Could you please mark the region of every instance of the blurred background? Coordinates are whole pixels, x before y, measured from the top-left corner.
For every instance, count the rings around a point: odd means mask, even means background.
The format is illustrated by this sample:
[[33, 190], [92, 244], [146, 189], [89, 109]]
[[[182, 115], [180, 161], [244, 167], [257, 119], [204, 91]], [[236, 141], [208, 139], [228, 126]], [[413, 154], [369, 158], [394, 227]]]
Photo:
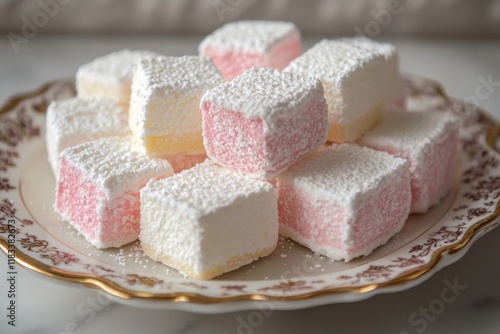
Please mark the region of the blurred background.
[[[325, 34], [348, 35], [355, 34], [354, 26], [370, 34], [392, 35], [447, 36], [459, 37], [470, 36], [500, 36], [500, 1], [494, 0], [469, 1], [465, 0], [273, 0], [147, 0], [140, 1], [127, 0], [1, 0], [0, 5], [0, 30], [4, 32], [19, 32], [28, 20], [36, 26], [42, 28], [44, 33], [153, 33], [157, 34], [188, 33], [205, 33], [211, 31], [227, 21], [246, 19], [286, 20], [295, 22], [304, 34]], [[38, 13], [41, 9], [49, 16]]]

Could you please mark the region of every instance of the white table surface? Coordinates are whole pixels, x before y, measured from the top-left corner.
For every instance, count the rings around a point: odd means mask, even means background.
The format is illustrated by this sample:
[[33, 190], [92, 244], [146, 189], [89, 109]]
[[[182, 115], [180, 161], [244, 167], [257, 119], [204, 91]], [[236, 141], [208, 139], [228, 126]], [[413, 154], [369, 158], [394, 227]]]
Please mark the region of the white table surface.
[[[71, 324], [78, 319], [77, 308], [84, 304], [91, 306], [97, 295], [97, 291], [42, 277], [23, 268], [18, 273], [17, 325], [14, 330], [7, 324], [5, 308], [7, 303], [5, 275], [0, 276], [0, 333], [242, 333], [446, 333], [500, 333], [500, 229], [497, 228], [478, 240], [461, 260], [443, 269], [423, 284], [399, 293], [379, 295], [361, 302], [331, 305], [293, 311], [276, 311], [258, 327], [245, 331], [239, 325], [251, 312], [247, 311], [216, 315], [195, 314], [186, 312], [137, 309], [114, 303], [86, 323], [74, 329]], [[57, 36], [47, 37], [41, 35], [31, 39], [16, 55], [5, 37], [0, 40], [0, 104], [13, 94], [32, 90], [49, 80], [73, 76], [79, 65], [99, 56], [122, 48], [148, 49], [169, 55], [195, 54], [201, 37], [121, 36]], [[474, 96], [481, 77], [487, 80], [489, 76], [500, 85], [500, 40], [386, 39], [399, 47], [403, 71], [434, 78], [442, 83], [451, 96], [462, 98]], [[445, 281], [456, 280], [467, 287], [455, 301], [447, 305], [441, 314], [429, 318], [426, 324], [412, 325], [408, 318], [415, 312], [419, 312], [437, 298], [445, 287]], [[478, 101], [481, 106], [500, 120], [500, 86], [495, 86], [489, 97]], [[305, 46], [310, 46], [320, 38], [305, 38]], [[0, 261], [7, 261], [2, 253]]]

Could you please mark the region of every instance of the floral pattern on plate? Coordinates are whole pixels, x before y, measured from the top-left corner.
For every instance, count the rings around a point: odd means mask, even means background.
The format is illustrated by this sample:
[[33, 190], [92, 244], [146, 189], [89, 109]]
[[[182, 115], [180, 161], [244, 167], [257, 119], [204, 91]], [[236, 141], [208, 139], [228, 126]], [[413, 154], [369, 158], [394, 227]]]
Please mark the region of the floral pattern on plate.
[[[269, 260], [263, 259], [210, 281], [200, 281], [183, 278], [174, 270], [149, 260], [142, 253], [137, 242], [120, 250], [97, 250], [86, 247], [78, 234], [63, 221], [54, 216], [49, 200], [38, 206], [37, 199], [47, 194], [53, 196], [53, 178], [47, 165], [44, 145], [45, 112], [50, 101], [75, 96], [73, 80], [59, 80], [46, 85], [36, 92], [12, 98], [2, 107], [0, 120], [0, 247], [8, 254], [10, 236], [15, 235], [16, 262], [38, 272], [57, 279], [81, 283], [104, 292], [117, 301], [145, 307], [175, 308], [205, 312], [223, 312], [256, 307], [255, 301], [272, 301], [276, 309], [299, 308], [349, 300], [353, 301], [363, 299], [390, 288], [394, 291], [406, 289], [416, 280], [423, 280], [441, 267], [454, 261], [463, 254], [477, 238], [498, 225], [498, 211], [500, 196], [500, 160], [496, 146], [499, 130], [498, 124], [484, 112], [446, 96], [438, 83], [418, 77], [408, 76], [404, 78], [409, 109], [414, 112], [430, 108], [459, 115], [462, 120], [460, 140], [461, 171], [451, 195], [432, 212], [411, 218], [401, 233], [369, 256], [349, 263], [337, 263], [313, 253], [289, 240], [281, 239], [277, 249]], [[32, 197], [31, 192], [39, 193], [39, 197]]]

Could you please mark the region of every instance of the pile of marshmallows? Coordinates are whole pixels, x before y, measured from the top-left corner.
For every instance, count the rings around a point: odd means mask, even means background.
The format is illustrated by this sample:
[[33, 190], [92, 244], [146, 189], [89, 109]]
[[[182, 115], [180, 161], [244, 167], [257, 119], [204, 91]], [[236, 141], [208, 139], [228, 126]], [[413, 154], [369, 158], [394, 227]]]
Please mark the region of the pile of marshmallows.
[[119, 247], [139, 238], [145, 253], [154, 260], [162, 262], [191, 278], [210, 279], [270, 254], [276, 247], [279, 233], [333, 259], [346, 261], [369, 254], [401, 230], [409, 214], [425, 212], [449, 192], [456, 169], [459, 121], [452, 115], [442, 112], [407, 112], [401, 88], [397, 51], [393, 45], [378, 43], [362, 37], [322, 41], [302, 54], [300, 34], [292, 23], [280, 22], [247, 21], [227, 24], [204, 39], [199, 48], [200, 56], [167, 57], [148, 51], [121, 51], [97, 59], [80, 67], [76, 76], [77, 98], [51, 102], [48, 109], [46, 138], [49, 160], [57, 179], [55, 210], [97, 248]]

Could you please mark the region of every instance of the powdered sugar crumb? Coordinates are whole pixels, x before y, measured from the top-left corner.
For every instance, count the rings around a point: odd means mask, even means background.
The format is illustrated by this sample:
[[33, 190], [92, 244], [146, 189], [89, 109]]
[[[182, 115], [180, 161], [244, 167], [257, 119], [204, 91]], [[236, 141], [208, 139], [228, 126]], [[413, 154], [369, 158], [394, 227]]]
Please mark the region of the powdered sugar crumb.
[[[155, 196], [167, 201], [170, 199], [177, 202], [189, 203], [193, 208], [197, 208], [203, 215], [214, 211], [221, 207], [225, 207], [240, 197], [244, 198], [260, 192], [269, 192], [273, 191], [272, 186], [267, 182], [250, 178], [230, 169], [224, 168], [214, 164], [211, 160], [207, 159], [204, 163], [199, 164], [192, 168], [177, 174], [167, 179], [150, 181], [142, 190], [141, 194], [148, 194], [148, 196]], [[212, 182], [216, 179], [217, 183]]]
[[201, 132], [201, 113], [197, 105], [202, 95], [209, 89], [225, 81], [209, 57], [191, 56], [183, 56], [181, 57], [165, 57], [145, 58], [140, 61], [134, 73], [132, 83], [129, 114], [129, 122], [133, 133], [140, 138], [146, 138], [153, 135], [160, 136], [173, 133], [180, 134]]
[[325, 39], [315, 45], [301, 56], [291, 62], [285, 70], [292, 73], [301, 74], [307, 73], [308, 76], [312, 76], [333, 83], [340, 84], [348, 76], [368, 62], [377, 60], [381, 61], [384, 57], [380, 54], [376, 52], [368, 52], [342, 40], [327, 40]]
[[253, 68], [234, 79], [218, 86], [206, 93], [201, 100], [201, 105], [208, 102], [229, 110], [237, 111], [242, 113], [247, 117], [253, 119], [264, 119], [270, 124], [274, 118], [285, 115], [303, 111], [302, 107], [306, 105], [312, 98], [323, 92], [323, 88], [319, 80], [312, 78], [305, 78], [274, 69], [264, 68]]
[[130, 133], [127, 120], [127, 116], [124, 110], [114, 101], [110, 99], [102, 97], [86, 98], [77, 97], [64, 100], [51, 102], [47, 110], [46, 121], [46, 140], [49, 159], [54, 172], [57, 173], [59, 156], [63, 149], [85, 142], [109, 136], [124, 136]]
[[220, 73], [214, 65], [209, 57], [195, 56], [168, 57], [163, 56], [158, 57], [150, 57], [141, 59], [138, 64], [136, 71], [143, 72], [144, 80], [142, 89], [148, 90], [151, 94], [159, 90], [163, 92], [168, 91], [197, 90], [202, 90], [206, 88], [224, 82]]
[[113, 137], [105, 138], [75, 146], [67, 149], [62, 152], [61, 157], [68, 160], [76, 167], [85, 172], [88, 177], [102, 187], [105, 192], [111, 197], [122, 192], [126, 189], [132, 189], [139, 190], [139, 184], [159, 175], [166, 177], [173, 174], [173, 170], [168, 161], [161, 159], [152, 159], [145, 156], [136, 148], [136, 144], [131, 136], [124, 137]]
[[335, 144], [330, 147], [313, 153], [290, 168], [285, 172], [278, 176], [278, 180], [290, 183], [306, 189], [317, 198], [326, 199], [347, 205], [357, 201], [360, 197], [368, 196], [382, 186], [388, 183], [394, 172], [408, 167], [405, 159], [393, 157], [387, 153], [352, 144]]
[[406, 112], [402, 110], [387, 110], [383, 119], [359, 140], [361, 144], [376, 147], [396, 147], [405, 151], [416, 161], [421, 161], [419, 154], [424, 152], [422, 148], [434, 144], [437, 140], [451, 129], [459, 127], [459, 119], [452, 114], [448, 113], [430, 111], [417, 113]]
[[358, 36], [353, 38], [342, 38], [337, 41], [348, 43], [355, 46], [363, 50], [373, 52], [379, 54], [383, 56], [387, 59], [391, 59], [398, 56], [397, 49], [394, 45], [387, 43], [381, 43], [362, 36]]
[[345, 124], [352, 122], [366, 113], [378, 104], [383, 102], [387, 93], [384, 82], [387, 60], [382, 54], [369, 49], [362, 49], [344, 40], [322, 40], [302, 55], [293, 60], [284, 70], [293, 74], [317, 78], [324, 84], [325, 96], [328, 106], [330, 123]]

